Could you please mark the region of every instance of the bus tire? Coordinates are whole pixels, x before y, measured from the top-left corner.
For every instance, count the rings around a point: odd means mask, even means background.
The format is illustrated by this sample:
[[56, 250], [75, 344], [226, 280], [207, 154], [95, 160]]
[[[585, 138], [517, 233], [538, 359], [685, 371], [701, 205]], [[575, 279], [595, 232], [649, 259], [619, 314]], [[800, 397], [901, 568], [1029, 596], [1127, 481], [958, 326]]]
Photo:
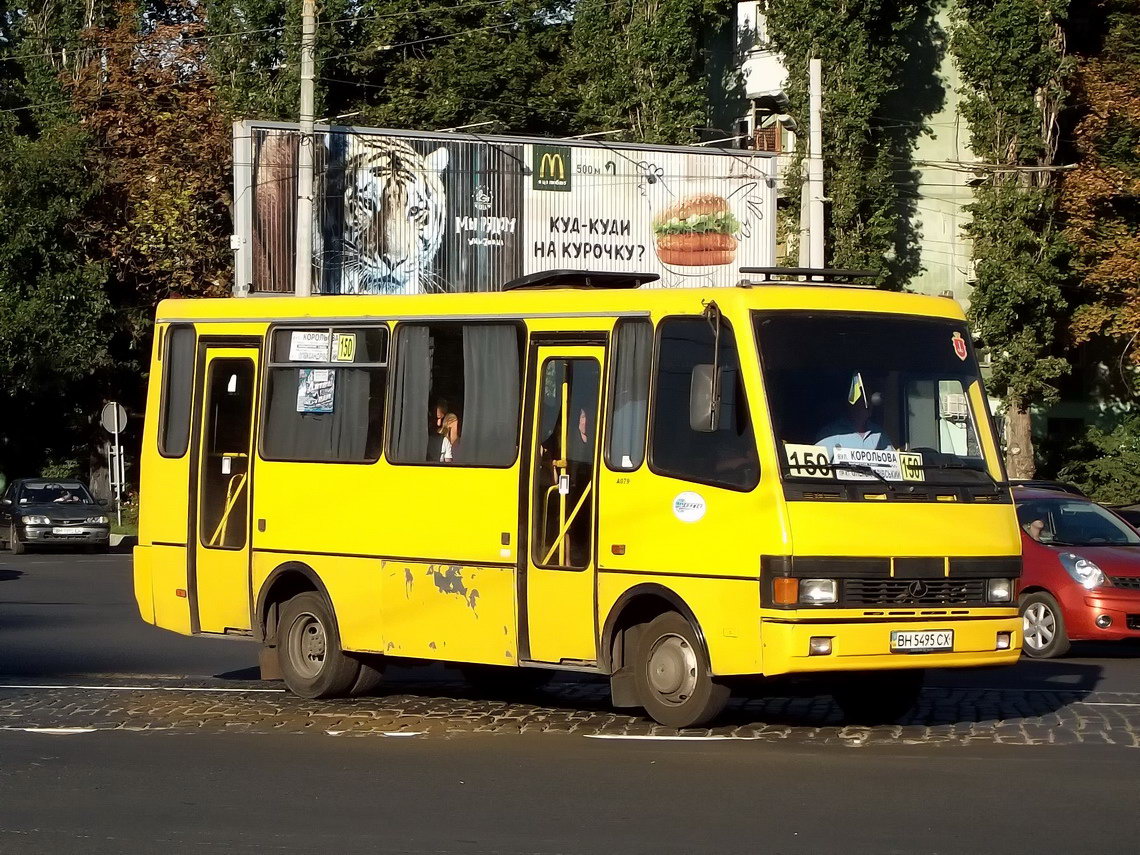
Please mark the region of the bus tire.
[[845, 721], [850, 724], [871, 725], [893, 724], [912, 710], [917, 703], [924, 682], [925, 672], [921, 668], [908, 670], [877, 672], [859, 672], [836, 677], [839, 682], [832, 686], [831, 694], [842, 712]]
[[384, 658], [378, 655], [360, 655], [354, 657], [359, 663], [359, 673], [357, 677], [349, 691], [351, 697], [372, 695], [383, 682]]
[[324, 597], [317, 592], [307, 591], [294, 596], [283, 605], [277, 629], [277, 647], [281, 673], [287, 687], [293, 694], [310, 699], [334, 697], [347, 695], [355, 684], [360, 672], [360, 662], [343, 652], [332, 608]]
[[665, 612], [647, 623], [641, 633], [634, 656], [634, 685], [639, 702], [649, 716], [662, 725], [677, 728], [693, 727], [705, 724], [721, 713], [730, 697], [730, 688], [712, 679], [704, 648], [693, 626], [681, 615], [675, 612]]

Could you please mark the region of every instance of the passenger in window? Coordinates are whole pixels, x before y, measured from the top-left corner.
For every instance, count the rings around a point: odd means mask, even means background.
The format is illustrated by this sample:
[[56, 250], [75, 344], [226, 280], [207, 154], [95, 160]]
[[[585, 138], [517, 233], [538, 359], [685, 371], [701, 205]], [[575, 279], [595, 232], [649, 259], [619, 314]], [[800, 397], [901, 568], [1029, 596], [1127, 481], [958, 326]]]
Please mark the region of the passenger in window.
[[872, 408], [881, 404], [882, 397], [879, 392], [869, 393], [864, 384], [861, 372], [853, 376], [844, 412], [835, 420], [824, 427], [816, 440], [816, 445], [825, 447], [832, 451], [837, 447], [877, 450], [893, 450], [893, 445], [882, 429], [872, 418]]
[[451, 462], [454, 458], [456, 447], [459, 441], [459, 420], [457, 415], [450, 412], [448, 402], [444, 399], [437, 399], [433, 409], [433, 422], [428, 445], [428, 460], [434, 462]]

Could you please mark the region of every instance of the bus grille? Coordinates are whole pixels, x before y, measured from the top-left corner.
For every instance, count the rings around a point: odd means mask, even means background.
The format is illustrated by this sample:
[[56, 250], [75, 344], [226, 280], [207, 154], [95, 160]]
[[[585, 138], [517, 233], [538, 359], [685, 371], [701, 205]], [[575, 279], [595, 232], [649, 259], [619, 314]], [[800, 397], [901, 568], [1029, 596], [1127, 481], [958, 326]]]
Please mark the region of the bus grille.
[[1110, 580], [1113, 585], [1117, 587], [1135, 589], [1140, 589], [1140, 577], [1110, 577]]
[[962, 604], [969, 605], [985, 605], [986, 589], [986, 579], [893, 579], [849, 579], [844, 581], [844, 601], [851, 605], [887, 605], [894, 606]]

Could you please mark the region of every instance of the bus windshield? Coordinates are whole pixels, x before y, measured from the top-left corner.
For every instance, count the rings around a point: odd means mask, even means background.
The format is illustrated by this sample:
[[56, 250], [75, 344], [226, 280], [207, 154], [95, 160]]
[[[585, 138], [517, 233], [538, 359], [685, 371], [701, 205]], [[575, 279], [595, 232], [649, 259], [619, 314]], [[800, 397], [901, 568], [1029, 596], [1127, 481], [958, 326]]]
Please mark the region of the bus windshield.
[[784, 478], [958, 484], [992, 483], [981, 448], [971, 391], [980, 380], [965, 324], [948, 320], [833, 312], [757, 312], [755, 326]]

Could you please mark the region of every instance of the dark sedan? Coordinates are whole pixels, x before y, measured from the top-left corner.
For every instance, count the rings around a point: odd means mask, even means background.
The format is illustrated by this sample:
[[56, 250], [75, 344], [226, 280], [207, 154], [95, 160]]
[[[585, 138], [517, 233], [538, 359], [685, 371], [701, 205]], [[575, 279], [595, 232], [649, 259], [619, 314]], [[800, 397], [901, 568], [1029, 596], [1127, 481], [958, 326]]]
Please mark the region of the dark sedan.
[[103, 551], [108, 547], [110, 532], [109, 520], [104, 509], [91, 495], [84, 484], [73, 480], [19, 479], [9, 484], [0, 501], [0, 541], [18, 555], [35, 546], [80, 546]]

